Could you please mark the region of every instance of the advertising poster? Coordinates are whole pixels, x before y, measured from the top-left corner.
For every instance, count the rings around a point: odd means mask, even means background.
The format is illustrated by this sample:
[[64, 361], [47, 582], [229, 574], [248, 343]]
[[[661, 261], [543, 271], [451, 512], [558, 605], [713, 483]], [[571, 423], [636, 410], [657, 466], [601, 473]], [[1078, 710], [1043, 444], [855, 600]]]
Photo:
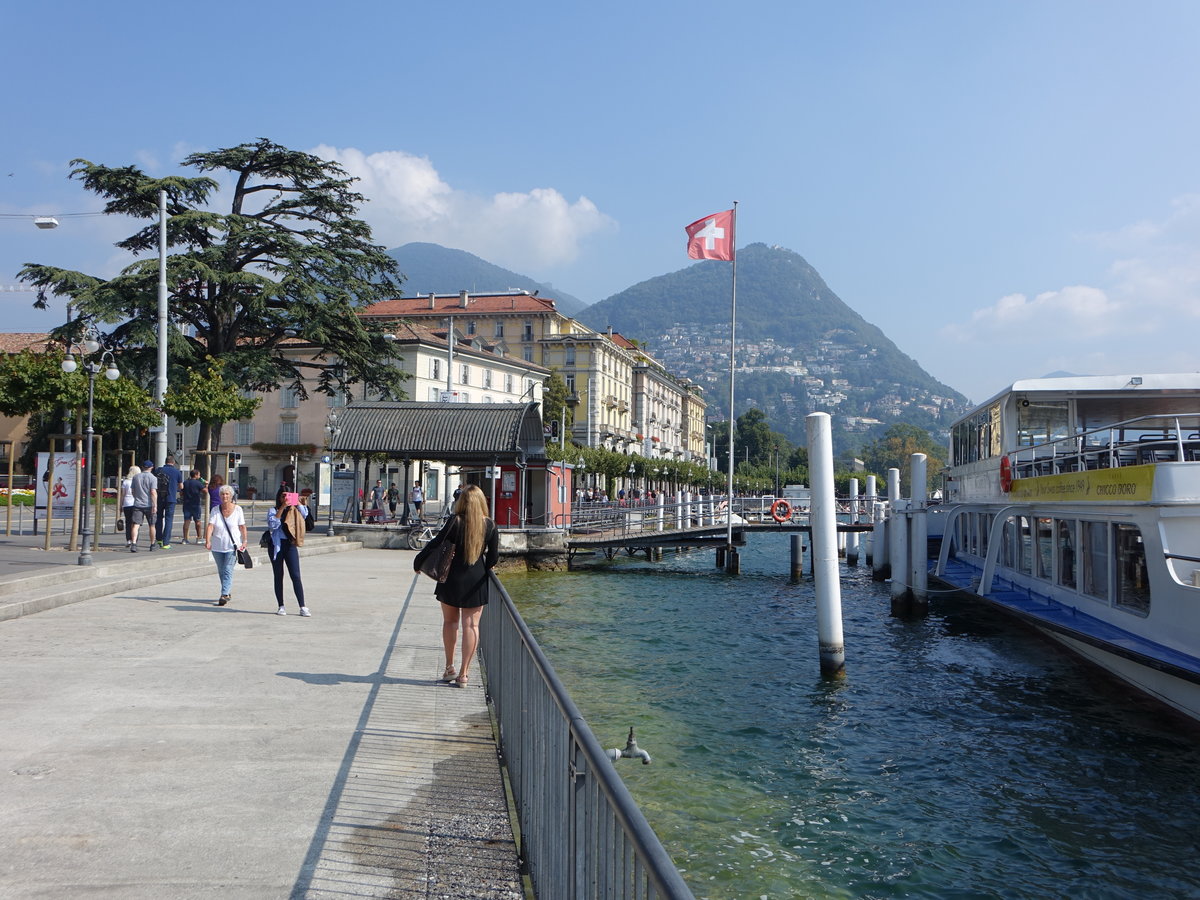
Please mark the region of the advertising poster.
[[37, 455], [37, 477], [35, 493], [35, 518], [44, 519], [48, 496], [50, 500], [51, 518], [61, 518], [70, 519], [73, 513], [78, 467], [78, 455], [72, 452], [56, 453], [54, 459], [54, 472], [47, 472], [50, 453], [40, 451]]
[[356, 493], [356, 480], [354, 471], [344, 470], [334, 470], [331, 487], [331, 499], [332, 509], [336, 515], [340, 514], [343, 522], [352, 521], [353, 516], [354, 500]]

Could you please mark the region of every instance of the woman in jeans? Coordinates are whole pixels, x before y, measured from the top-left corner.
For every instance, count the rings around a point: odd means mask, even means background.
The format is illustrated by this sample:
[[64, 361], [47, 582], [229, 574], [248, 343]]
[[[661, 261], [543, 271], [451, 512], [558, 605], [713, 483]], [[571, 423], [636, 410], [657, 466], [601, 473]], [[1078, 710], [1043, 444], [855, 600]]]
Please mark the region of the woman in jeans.
[[267, 523], [271, 541], [270, 554], [274, 577], [274, 589], [278, 607], [276, 615], [286, 615], [284, 599], [283, 571], [286, 566], [299, 607], [299, 613], [303, 618], [312, 615], [306, 605], [303, 586], [301, 579], [298, 549], [302, 545], [307, 528], [308, 508], [303, 505], [292, 505], [288, 503], [288, 492], [281, 488], [277, 495], [274, 507], [268, 510]]
[[237, 558], [236, 550], [245, 550], [247, 542], [247, 530], [243, 511], [234, 500], [232, 486], [221, 485], [219, 491], [220, 504], [212, 510], [206, 530], [205, 547], [211, 551], [218, 570], [221, 586], [221, 595], [215, 605], [224, 606], [231, 600], [232, 577]]

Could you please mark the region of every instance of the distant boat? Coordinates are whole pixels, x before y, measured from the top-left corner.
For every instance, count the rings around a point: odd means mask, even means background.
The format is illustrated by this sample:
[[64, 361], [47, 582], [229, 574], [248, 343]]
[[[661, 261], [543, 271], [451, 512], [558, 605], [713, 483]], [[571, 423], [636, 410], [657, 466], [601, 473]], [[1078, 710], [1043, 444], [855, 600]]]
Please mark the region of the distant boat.
[[937, 509], [941, 539], [932, 579], [975, 595], [1027, 621], [1058, 642], [1145, 693], [1193, 717], [1200, 718], [1200, 374], [1128, 376], [1081, 376], [1018, 381], [957, 420], [951, 428], [950, 453], [943, 502]]

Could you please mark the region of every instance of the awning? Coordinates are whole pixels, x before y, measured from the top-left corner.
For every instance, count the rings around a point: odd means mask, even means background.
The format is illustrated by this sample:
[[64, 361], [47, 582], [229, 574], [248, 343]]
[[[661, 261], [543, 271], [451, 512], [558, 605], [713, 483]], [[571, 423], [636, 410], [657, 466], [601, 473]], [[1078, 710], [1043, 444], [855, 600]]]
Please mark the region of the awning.
[[407, 401], [370, 401], [350, 404], [338, 416], [339, 433], [332, 438], [330, 451], [349, 455], [384, 454], [392, 458], [435, 460], [456, 464], [545, 458], [545, 442], [539, 403], [503, 404], [427, 403]]

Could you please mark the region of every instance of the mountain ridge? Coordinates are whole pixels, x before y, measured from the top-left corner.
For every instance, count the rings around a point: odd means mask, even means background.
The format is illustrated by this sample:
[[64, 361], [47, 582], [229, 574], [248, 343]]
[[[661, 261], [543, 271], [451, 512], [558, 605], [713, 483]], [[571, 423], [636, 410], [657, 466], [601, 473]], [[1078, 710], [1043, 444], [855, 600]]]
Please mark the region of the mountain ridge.
[[[950, 419], [966, 406], [966, 397], [929, 375], [882, 332], [841, 300], [802, 256], [784, 248], [756, 243], [738, 249], [736, 381], [736, 416], [755, 406], [766, 412], [773, 428], [800, 444], [806, 440], [803, 418], [812, 411], [827, 411], [842, 419], [840, 432], [863, 435], [840, 442], [845, 448], [877, 435], [897, 421], [945, 434]], [[673, 373], [703, 385], [711, 410], [726, 412], [731, 276], [728, 263], [702, 260], [677, 271], [645, 280], [586, 308], [577, 318], [593, 330], [612, 328], [628, 338], [638, 340]]]
[[503, 268], [466, 251], [424, 242], [411, 242], [385, 252], [397, 261], [405, 278], [405, 295], [434, 293], [443, 294], [457, 293], [462, 290], [486, 292], [517, 290], [537, 291], [555, 300], [557, 308], [566, 315], [574, 317], [588, 305], [576, 297], [553, 286]]

